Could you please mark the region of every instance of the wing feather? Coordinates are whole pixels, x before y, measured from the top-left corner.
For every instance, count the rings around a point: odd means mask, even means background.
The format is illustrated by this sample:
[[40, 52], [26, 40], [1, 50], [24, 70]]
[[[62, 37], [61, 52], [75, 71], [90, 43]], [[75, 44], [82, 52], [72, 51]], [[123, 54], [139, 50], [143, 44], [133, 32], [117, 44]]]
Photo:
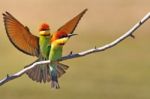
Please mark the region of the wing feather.
[[20, 23], [19, 21], [8, 12], [7, 12], [3, 14], [4, 23], [7, 35], [12, 44], [18, 49], [26, 54], [33, 56], [39, 56], [39, 38], [36, 36], [32, 35], [28, 28]]
[[[87, 10], [88, 9], [84, 9], [84, 10], [72, 19], [65, 24], [56, 31], [58, 31], [62, 31], [69, 34], [69, 33], [73, 33], [80, 20]], [[57, 32], [57, 33], [58, 33], [59, 32]]]

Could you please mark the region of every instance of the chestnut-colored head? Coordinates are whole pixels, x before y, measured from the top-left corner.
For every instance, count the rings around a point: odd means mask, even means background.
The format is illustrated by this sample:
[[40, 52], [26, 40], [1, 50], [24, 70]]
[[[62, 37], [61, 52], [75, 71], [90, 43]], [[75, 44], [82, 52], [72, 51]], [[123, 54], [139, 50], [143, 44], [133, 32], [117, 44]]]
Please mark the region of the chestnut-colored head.
[[55, 42], [53, 41], [60, 39], [64, 37], [67, 37], [67, 33], [60, 31], [59, 31], [53, 35], [51, 39], [51, 42]]
[[40, 26], [39, 31], [41, 36], [50, 36], [50, 28], [48, 24], [46, 23], [44, 23]]
[[51, 43], [57, 45], [62, 45], [62, 46], [67, 42], [70, 37], [75, 35], [77, 34], [67, 34], [66, 32], [60, 31], [56, 31], [58, 32], [54, 34], [51, 39]]

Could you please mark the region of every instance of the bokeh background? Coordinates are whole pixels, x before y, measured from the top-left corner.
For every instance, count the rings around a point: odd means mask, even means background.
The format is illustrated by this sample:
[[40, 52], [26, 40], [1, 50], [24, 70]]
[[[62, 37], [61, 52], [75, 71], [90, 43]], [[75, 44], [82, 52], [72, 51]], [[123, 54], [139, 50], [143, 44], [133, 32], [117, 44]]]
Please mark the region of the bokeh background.
[[[49, 83], [45, 84], [40, 84], [32, 81], [25, 75], [6, 84], [0, 87], [0, 99], [92, 99], [150, 99], [150, 20], [141, 27], [135, 32], [136, 39], [128, 38], [122, 42], [118, 45], [106, 51], [90, 55], [85, 57], [69, 60], [62, 62], [70, 66], [69, 70], [67, 72], [63, 77], [59, 79], [60, 83], [61, 89], [57, 90], [51, 89]], [[49, 23], [53, 32], [55, 31], [66, 22], [87, 7], [89, 10], [82, 19], [74, 32], [80, 35], [73, 38], [68, 42], [64, 48], [64, 55], [68, 54], [70, 51], [77, 52], [83, 51], [87, 49], [93, 48], [95, 46], [102, 46], [114, 40], [123, 34], [127, 31], [147, 13], [150, 11], [150, 0], [0, 0], [0, 13], [8, 11], [14, 15], [19, 21], [28, 26], [33, 33], [38, 36], [38, 29], [40, 24], [44, 22]], [[3, 23], [2, 14], [0, 17], [0, 79], [1, 79], [8, 74], [14, 73], [22, 69], [25, 65], [30, 63], [37, 58], [28, 56], [19, 51], [11, 44], [6, 35]]]

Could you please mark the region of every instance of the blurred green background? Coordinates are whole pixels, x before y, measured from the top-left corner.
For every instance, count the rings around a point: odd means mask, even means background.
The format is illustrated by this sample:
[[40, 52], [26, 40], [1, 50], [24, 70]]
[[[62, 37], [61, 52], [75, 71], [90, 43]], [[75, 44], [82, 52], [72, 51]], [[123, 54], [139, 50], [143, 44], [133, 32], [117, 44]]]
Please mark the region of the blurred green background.
[[[122, 42], [118, 45], [106, 51], [90, 55], [85, 57], [69, 60], [62, 62], [70, 66], [69, 70], [67, 72], [63, 77], [59, 79], [61, 88], [62, 89], [56, 90], [51, 89], [49, 83], [45, 84], [41, 84], [31, 81], [25, 74], [20, 78], [13, 80], [2, 86], [0, 86], [0, 99], [53, 99], [112, 99], [150, 99], [150, 42], [150, 21], [148, 21], [139, 29], [135, 33], [136, 39], [129, 38]], [[68, 54], [70, 51], [77, 52], [83, 51], [87, 49], [93, 48], [95, 46], [102, 46], [114, 40], [123, 34], [127, 31], [138, 21], [147, 13], [150, 11], [150, 0], [4, 0], [0, 2], [0, 14], [7, 10], [11, 13], [20, 21], [25, 25], [27, 25], [34, 34], [38, 36], [38, 28], [41, 23], [45, 22], [49, 23], [53, 32], [55, 31], [66, 22], [85, 8], [89, 9], [88, 11], [82, 19], [75, 32], [79, 34], [79, 36], [73, 38], [68, 42], [64, 48], [64, 55]], [[0, 80], [8, 73], [14, 73], [20, 70], [27, 64], [31, 63], [31, 62], [37, 58], [28, 56], [19, 51], [11, 44], [6, 35], [3, 23], [2, 14], [0, 20]]]

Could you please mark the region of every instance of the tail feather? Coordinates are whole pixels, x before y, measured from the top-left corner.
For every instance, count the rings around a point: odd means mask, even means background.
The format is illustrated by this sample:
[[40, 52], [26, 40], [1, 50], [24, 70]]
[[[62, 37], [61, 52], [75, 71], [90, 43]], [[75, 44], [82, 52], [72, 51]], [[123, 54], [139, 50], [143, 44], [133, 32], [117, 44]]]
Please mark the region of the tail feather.
[[64, 70], [66, 70], [70, 67], [66, 65], [58, 62], [56, 62], [56, 66], [58, 66], [56, 68], [58, 77], [60, 77], [67, 72]]
[[42, 82], [43, 78], [42, 70], [39, 69], [40, 77], [39, 75], [40, 79], [40, 84]]
[[[27, 71], [26, 73], [30, 79], [34, 80], [32, 81], [41, 82], [39, 83], [44, 82], [45, 83], [50, 81], [49, 67], [49, 65], [47, 64], [43, 64], [45, 65], [38, 65], [35, 67]], [[42, 59], [38, 58], [40, 59], [38, 59], [34, 62], [27, 66], [25, 66], [25, 68], [29, 66], [38, 61], [44, 60]]]
[[60, 87], [58, 82], [54, 81], [51, 82], [51, 87], [57, 89], [61, 88]]
[[57, 76], [59, 77], [65, 73], [65, 70], [61, 67], [57, 66], [56, 71], [57, 69]]
[[[41, 79], [40, 74], [41, 76], [40, 71], [40, 69], [41, 68], [37, 67], [37, 71], [35, 71], [35, 75], [38, 75], [36, 76], [37, 80], [37, 81], [41, 82]], [[32, 72], [34, 72], [33, 69]], [[32, 76], [29, 77], [32, 78]]]
[[60, 87], [58, 81], [58, 75], [57, 77], [58, 73], [55, 67], [51, 67], [50, 71], [51, 77], [51, 81], [52, 79], [51, 84], [51, 88], [59, 89]]
[[46, 74], [45, 67], [43, 71], [42, 70], [43, 77], [43, 81], [45, 84], [46, 80]]
[[36, 80], [38, 74], [39, 68], [39, 67], [35, 68], [34, 67], [34, 71], [32, 70], [33, 81], [34, 80]]
[[64, 64], [60, 63], [57, 62], [57, 65], [63, 69], [66, 70], [70, 67], [69, 66]]
[[62, 64], [58, 62], [56, 62], [54, 66], [56, 66], [56, 68], [54, 67], [50, 67], [53, 69], [50, 69], [51, 79], [52, 77], [51, 81], [52, 79], [51, 86], [53, 88], [59, 89], [60, 87], [58, 81], [58, 77], [61, 77], [65, 72], [65, 70], [67, 70], [69, 66]]
[[36, 70], [34, 69], [36, 68], [32, 69], [29, 75], [30, 78], [31, 76], [33, 81], [34, 79], [34, 75], [32, 74], [34, 74], [33, 70]]
[[[37, 70], [38, 72], [38, 66], [37, 68], [30, 69], [32, 70], [28, 73], [27, 71], [27, 74], [34, 82], [36, 78], [36, 77], [38, 74]], [[33, 78], [31, 78], [31, 77], [32, 77]], [[37, 79], [38, 79], [38, 78], [37, 77]]]
[[[32, 78], [32, 80], [40, 83], [45, 82], [43, 83], [50, 82], [52, 79], [50, 72], [49, 65], [50, 64], [46, 64], [42, 65], [38, 65], [31, 69], [26, 72], [26, 73], [31, 80]], [[70, 67], [68, 66], [58, 62], [56, 62], [56, 67], [57, 77], [61, 77], [64, 73], [65, 75], [65, 70], [66, 70]], [[31, 65], [36, 62], [43, 60], [39, 58], [40, 59], [38, 59], [34, 62], [29, 65], [28, 64], [25, 68]], [[52, 87], [54, 85], [58, 88], [59, 88], [59, 84], [56, 84], [58, 83], [51, 81], [53, 82]]]
[[[48, 65], [47, 68], [45, 68], [46, 73], [45, 71], [46, 78], [48, 82], [52, 79], [51, 78], [49, 71], [49, 67]], [[47, 75], [48, 74], [50, 75]]]

